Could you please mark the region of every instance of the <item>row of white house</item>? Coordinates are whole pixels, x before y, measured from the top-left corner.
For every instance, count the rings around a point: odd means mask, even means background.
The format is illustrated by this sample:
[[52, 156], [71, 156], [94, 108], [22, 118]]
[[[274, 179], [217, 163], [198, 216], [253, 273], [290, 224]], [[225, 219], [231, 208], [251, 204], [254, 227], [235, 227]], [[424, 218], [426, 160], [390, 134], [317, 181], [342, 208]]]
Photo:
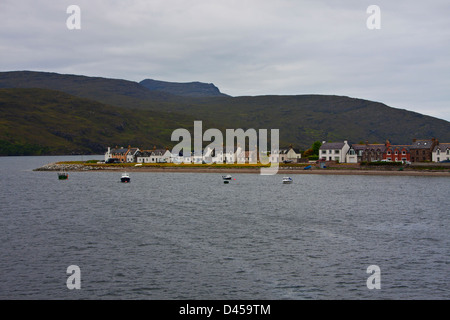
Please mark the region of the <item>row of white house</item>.
[[[349, 144], [348, 141], [338, 142], [329, 142], [323, 141], [319, 151], [319, 160], [334, 161], [341, 163], [357, 163], [363, 161], [402, 161], [419, 162], [426, 161], [439, 162], [450, 160], [450, 143], [439, 143], [437, 139], [420, 140], [414, 139], [412, 145], [393, 145], [388, 141], [383, 144]], [[143, 150], [129, 147], [127, 148], [109, 148], [105, 155], [105, 162], [109, 159], [116, 159], [121, 162], [138, 163], [192, 163], [196, 164], [207, 163], [255, 163], [260, 162], [260, 157], [256, 151], [246, 151], [239, 147], [234, 147], [233, 151], [227, 151], [225, 147], [213, 148], [208, 147], [203, 150], [201, 154], [190, 153], [186, 155], [180, 154], [172, 154], [169, 150], [163, 149]], [[301, 152], [295, 149], [291, 146], [290, 148], [273, 151], [267, 156], [271, 163], [294, 162], [298, 162], [301, 158]]]
[[[112, 159], [116, 159], [120, 162], [137, 163], [192, 163], [196, 164], [207, 163], [257, 163], [260, 158], [256, 151], [246, 151], [239, 147], [234, 147], [233, 151], [229, 151], [225, 148], [205, 148], [201, 154], [196, 154], [193, 152], [187, 155], [183, 155], [181, 151], [179, 154], [173, 154], [166, 149], [141, 150], [138, 148], [109, 148], [105, 155], [105, 161]], [[301, 157], [301, 152], [291, 147], [290, 148], [277, 150], [271, 153], [268, 158], [271, 163], [280, 162], [297, 162]]]

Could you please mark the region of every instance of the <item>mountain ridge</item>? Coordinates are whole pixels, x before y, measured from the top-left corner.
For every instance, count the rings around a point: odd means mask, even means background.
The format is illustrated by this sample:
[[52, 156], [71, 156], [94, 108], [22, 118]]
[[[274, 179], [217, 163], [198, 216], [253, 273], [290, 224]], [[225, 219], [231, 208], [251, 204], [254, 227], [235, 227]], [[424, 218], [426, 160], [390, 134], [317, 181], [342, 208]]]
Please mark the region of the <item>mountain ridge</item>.
[[143, 86], [152, 91], [161, 91], [180, 96], [195, 97], [228, 97], [228, 95], [221, 93], [219, 89], [212, 83], [204, 83], [196, 81], [183, 83], [162, 81], [160, 80], [146, 79], [138, 82]]
[[[160, 91], [148, 89], [136, 82], [125, 80], [29, 71], [0, 72], [0, 88], [32, 88], [49, 90], [35, 93], [48, 100], [59, 92], [71, 95], [71, 99], [80, 98], [101, 104], [103, 108], [109, 108], [134, 119], [132, 113], [142, 118], [125, 139], [119, 140], [120, 135], [115, 136], [123, 145], [127, 141], [135, 143], [133, 135], [140, 136], [145, 124], [146, 119], [164, 133], [160, 136], [154, 130], [155, 143], [159, 146], [174, 145], [170, 140], [173, 124], [165, 128], [158, 124], [157, 118], [163, 123], [172, 117], [176, 117], [179, 127], [191, 128], [194, 120], [202, 120], [204, 124], [203, 128], [234, 129], [280, 129], [280, 146], [293, 145], [302, 149], [307, 149], [316, 141], [347, 141], [355, 143], [366, 141], [383, 143], [387, 139], [396, 144], [410, 144], [413, 138], [437, 138], [442, 142], [450, 141], [450, 122], [403, 109], [393, 108], [382, 103], [344, 96], [311, 94], [307, 95], [274, 95], [231, 97], [226, 95], [201, 97], [180, 96]], [[36, 103], [27, 94], [23, 98], [23, 104], [18, 103], [22, 99], [19, 93], [14, 99], [9, 96], [0, 104], [2, 117], [4, 121], [5, 106], [9, 103], [21, 105], [15, 112], [15, 121], [20, 121], [20, 108], [30, 108]], [[0, 132], [0, 141], [26, 141], [26, 135], [23, 131], [14, 138], [15, 130], [9, 130], [9, 138]], [[62, 99], [63, 109], [68, 107], [69, 99]], [[103, 124], [89, 122], [96, 130]], [[113, 143], [103, 139], [100, 143], [106, 149], [105, 143]], [[27, 122], [32, 131], [35, 124]], [[149, 142], [153, 137], [147, 137], [144, 141]], [[67, 126], [73, 126], [67, 118]], [[51, 112], [46, 109], [38, 112]]]

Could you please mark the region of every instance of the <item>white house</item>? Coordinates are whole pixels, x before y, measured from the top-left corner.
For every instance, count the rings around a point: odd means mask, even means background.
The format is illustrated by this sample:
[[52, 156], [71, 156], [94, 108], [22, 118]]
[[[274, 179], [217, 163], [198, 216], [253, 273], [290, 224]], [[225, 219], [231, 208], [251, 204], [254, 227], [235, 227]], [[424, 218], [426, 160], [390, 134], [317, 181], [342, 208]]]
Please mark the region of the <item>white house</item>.
[[116, 147], [112, 149], [109, 146], [107, 151], [105, 154], [105, 162], [106, 162], [110, 159], [116, 159], [120, 162], [123, 163], [127, 162], [127, 155], [131, 148], [130, 145], [128, 148], [120, 147], [120, 148], [116, 146]]
[[127, 161], [128, 163], [132, 163], [136, 162], [136, 155], [139, 150], [139, 148], [129, 148], [127, 155]]
[[151, 151], [143, 150], [136, 152], [136, 162], [139, 163], [151, 163]]
[[257, 164], [258, 160], [258, 155], [256, 150], [250, 151], [243, 151], [243, 150], [238, 154], [237, 159], [237, 163], [244, 163], [253, 164]]
[[191, 153], [192, 152], [188, 152], [185, 156], [181, 150], [178, 154], [174, 153], [170, 153], [170, 162], [178, 164], [185, 163], [192, 163], [193, 161], [193, 157]]
[[157, 149], [153, 150], [148, 150], [138, 151], [136, 154], [136, 162], [139, 163], [163, 163], [170, 162], [171, 160], [171, 155], [170, 151], [163, 149], [155, 150]]
[[324, 141], [323, 140], [322, 145], [319, 149], [319, 159], [323, 159], [327, 161], [331, 161], [346, 162], [347, 160], [346, 156], [350, 148], [348, 141], [340, 142], [335, 142], [333, 143]]
[[439, 142], [434, 148], [432, 152], [432, 161], [435, 162], [440, 162], [446, 160], [450, 160], [450, 143], [441, 143]]
[[242, 148], [240, 147], [236, 147], [231, 151], [227, 151], [226, 147], [221, 147], [223, 148], [218, 148], [214, 149], [211, 153], [211, 157], [212, 163], [233, 163], [237, 162], [237, 158], [240, 153], [242, 152]]
[[291, 146], [287, 149], [274, 150], [270, 155], [269, 158], [271, 163], [279, 163], [287, 161], [292, 162], [297, 162], [301, 158], [301, 154], [299, 150], [295, 149]]
[[155, 163], [166, 163], [171, 161], [171, 153], [169, 150], [163, 149], [158, 149], [156, 150], [152, 150], [151, 157], [152, 155], [152, 160], [153, 162], [153, 158]]
[[105, 162], [109, 160], [108, 159], [112, 158], [111, 157], [111, 149], [109, 146], [108, 149], [105, 154]]
[[355, 149], [351, 147], [350, 147], [345, 157], [345, 162], [348, 163], [358, 163], [358, 155]]

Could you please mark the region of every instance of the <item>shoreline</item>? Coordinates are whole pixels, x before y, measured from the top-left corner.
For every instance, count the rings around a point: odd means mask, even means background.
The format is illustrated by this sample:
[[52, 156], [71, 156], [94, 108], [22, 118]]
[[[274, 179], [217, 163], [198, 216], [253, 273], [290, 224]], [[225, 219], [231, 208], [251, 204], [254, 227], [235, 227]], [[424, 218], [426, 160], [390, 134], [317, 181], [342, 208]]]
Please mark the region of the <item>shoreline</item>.
[[[184, 173], [218, 173], [222, 174], [235, 173], [260, 174], [260, 167], [248, 168], [225, 168], [203, 167], [148, 167], [114, 166], [102, 167], [93, 165], [77, 164], [68, 164], [52, 163], [33, 170], [34, 171], [54, 171], [89, 172], [95, 171], [112, 172], [135, 172]], [[368, 169], [337, 169], [329, 168], [325, 169], [313, 168], [305, 171], [303, 168], [284, 167], [280, 167], [277, 173], [279, 175], [315, 174], [322, 175], [367, 175], [390, 176], [423, 176], [446, 177], [450, 177], [450, 171], [417, 170], [411, 169], [398, 170]]]

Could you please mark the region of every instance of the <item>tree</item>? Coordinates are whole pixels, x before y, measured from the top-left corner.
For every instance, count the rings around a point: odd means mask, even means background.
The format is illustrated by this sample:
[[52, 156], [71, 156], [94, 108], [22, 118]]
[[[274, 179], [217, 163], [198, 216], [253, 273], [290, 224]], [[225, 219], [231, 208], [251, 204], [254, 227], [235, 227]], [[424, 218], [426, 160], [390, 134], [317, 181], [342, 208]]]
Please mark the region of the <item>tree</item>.
[[312, 146], [313, 154], [318, 156], [319, 154], [319, 150], [322, 144], [320, 141], [315, 141], [317, 142], [314, 142]]
[[305, 157], [313, 156], [314, 154], [314, 150], [311, 148], [307, 149], [303, 154], [304, 158]]

